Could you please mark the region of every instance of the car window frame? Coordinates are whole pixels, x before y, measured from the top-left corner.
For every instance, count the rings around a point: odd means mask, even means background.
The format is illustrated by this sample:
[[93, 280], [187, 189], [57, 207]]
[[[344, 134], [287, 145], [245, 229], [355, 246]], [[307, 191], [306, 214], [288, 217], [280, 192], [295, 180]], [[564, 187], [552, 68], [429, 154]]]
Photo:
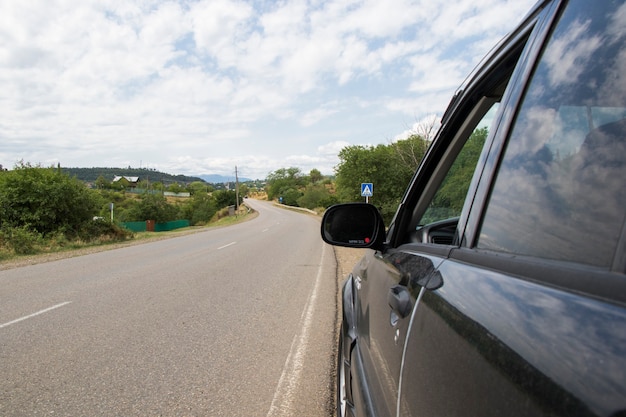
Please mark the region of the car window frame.
[[462, 214], [463, 228], [460, 237], [460, 247], [475, 247], [480, 231], [480, 227], [496, 175], [499, 162], [503, 156], [509, 133], [513, 127], [526, 90], [538, 61], [562, 8], [564, 2], [558, 1], [549, 4], [546, 8], [536, 10], [534, 14], [530, 15], [523, 28], [517, 33], [516, 42], [519, 42], [531, 30], [529, 37], [509, 83], [509, 87], [502, 98], [500, 109], [488, 138], [489, 146], [480, 175], [475, 175], [475, 181], [470, 188], [470, 192], [474, 193], [471, 205]]
[[[425, 192], [420, 193], [414, 208], [409, 229], [414, 231], [428, 209], [428, 204], [432, 201], [439, 191], [441, 186], [472, 134], [488, 112], [499, 100], [489, 96], [483, 96], [478, 98], [475, 104], [469, 111], [463, 121], [460, 128], [456, 131], [445, 150], [441, 156], [433, 173], [428, 179], [424, 188]], [[479, 169], [481, 157], [476, 164], [475, 173]], [[471, 186], [471, 182], [466, 195], [466, 200]], [[485, 144], [489, 141], [487, 137]], [[476, 177], [473, 174], [472, 180]]]
[[623, 225], [614, 260], [611, 269], [572, 262], [511, 254], [476, 248], [481, 224], [495, 180], [499, 164], [504, 155], [507, 141], [513, 128], [524, 97], [543, 52], [567, 2], [560, 1], [543, 10], [532, 38], [519, 62], [511, 81], [512, 86], [503, 98], [498, 122], [489, 138], [492, 142], [480, 177], [474, 190], [472, 207], [468, 210], [460, 245], [449, 252], [449, 259], [466, 263], [498, 271], [517, 278], [572, 292], [583, 293], [594, 298], [621, 305], [626, 304], [626, 280], [623, 276], [626, 272], [626, 224]]
[[[497, 146], [497, 151], [492, 154], [489, 162], [492, 167], [489, 181], [481, 181], [482, 188], [479, 192], [482, 197], [481, 208], [473, 212], [474, 216], [472, 234], [468, 236], [467, 246], [478, 247], [478, 240], [489, 202], [490, 196], [493, 191], [499, 166], [505, 158], [506, 147], [511, 135], [515, 133], [514, 129], [526, 96], [536, 72], [541, 63], [541, 59], [560, 20], [569, 2], [563, 1], [554, 4], [545, 22], [541, 41], [535, 49], [532, 59], [524, 72], [524, 82], [519, 85], [519, 90], [514, 93], [515, 106], [507, 106], [510, 113], [506, 127], [500, 136]], [[624, 232], [626, 225], [622, 225], [622, 229], [618, 232], [616, 249], [611, 261], [598, 268], [616, 272], [626, 273], [626, 255], [622, 252], [626, 245], [624, 241], [625, 237]], [[574, 264], [578, 263], [573, 258], [565, 261]], [[538, 255], [528, 254], [529, 259]], [[581, 261], [580, 265], [588, 265]], [[491, 249], [481, 248], [487, 251]]]
[[[547, 12], [541, 4], [530, 12], [518, 29], [499, 44], [464, 88], [461, 88], [453, 98], [443, 118], [443, 123], [436, 137], [427, 151], [405, 194], [389, 229], [386, 246], [395, 248], [405, 245], [417, 245], [420, 251], [440, 256], [449, 256], [452, 249], [467, 242], [465, 235], [473, 206], [483, 175], [490, 170], [488, 157], [501, 123], [507, 112], [506, 105], [510, 99], [509, 87], [518, 82], [520, 67], [527, 67], [523, 63], [532, 57], [532, 47], [545, 30], [541, 26], [541, 18]], [[454, 245], [445, 245], [416, 242], [412, 242], [408, 237], [416, 220], [416, 210], [424, 211], [440, 185], [440, 181], [447, 173], [459, 152], [483, 115], [476, 120], [478, 108], [485, 97], [483, 93], [498, 85], [502, 80], [493, 74], [502, 68], [507, 59], [519, 53], [515, 63], [504, 93], [500, 100], [500, 107], [495, 116], [481, 154], [475, 169], [457, 227], [458, 236]], [[446, 168], [440, 175], [435, 174], [443, 162]]]

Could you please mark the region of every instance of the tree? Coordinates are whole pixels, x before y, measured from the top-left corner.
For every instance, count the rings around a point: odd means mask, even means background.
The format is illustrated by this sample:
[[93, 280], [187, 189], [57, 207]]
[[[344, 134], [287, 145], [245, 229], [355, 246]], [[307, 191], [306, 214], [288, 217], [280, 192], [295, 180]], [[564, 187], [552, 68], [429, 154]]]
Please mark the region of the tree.
[[20, 163], [11, 171], [3, 172], [0, 176], [0, 228], [12, 228], [27, 227], [43, 235], [59, 231], [66, 233], [76, 233], [87, 222], [91, 221], [98, 212], [101, 202], [97, 193], [87, 188], [84, 183], [63, 173], [59, 169], [34, 166], [28, 163]]
[[166, 198], [160, 194], [143, 194], [138, 204], [131, 208], [128, 213], [129, 221], [137, 221], [154, 220], [158, 223], [176, 220], [178, 216], [178, 209], [174, 206], [168, 203]]
[[417, 136], [422, 138], [428, 142], [432, 142], [441, 123], [441, 121], [439, 117], [433, 114], [427, 117], [416, 123], [412, 126], [411, 131], [413, 132], [411, 136]]
[[316, 169], [312, 169], [309, 174], [309, 178], [311, 183], [314, 184], [321, 181], [324, 178], [320, 171]]
[[163, 192], [165, 191], [165, 187], [163, 183], [159, 181], [152, 182], [151, 189]]
[[242, 196], [246, 196], [249, 194], [250, 190], [248, 185], [246, 184], [240, 184], [239, 187], [239, 195]]
[[394, 150], [396, 154], [397, 160], [403, 167], [409, 171], [414, 172], [419, 165], [428, 148], [430, 143], [421, 136], [413, 134], [406, 139], [395, 142], [390, 145]]
[[406, 188], [409, 183], [427, 148], [427, 141], [418, 136], [412, 136], [408, 138], [389, 145], [379, 145], [375, 147], [351, 146], [342, 149], [339, 154], [340, 162], [336, 169], [336, 183], [338, 199], [343, 202], [363, 201], [360, 192], [362, 183], [374, 183], [374, 196], [369, 200], [379, 208], [386, 221], [390, 221], [394, 214]]
[[337, 200], [331, 197], [329, 190], [322, 184], [317, 183], [307, 185], [303, 194], [297, 201], [298, 206], [310, 209], [314, 209], [319, 207], [326, 208], [336, 202]]
[[235, 191], [223, 190], [218, 190], [213, 193], [213, 197], [215, 202], [216, 207], [218, 210], [229, 206], [236, 205], [236, 195]]
[[283, 204], [290, 206], [298, 207], [298, 200], [303, 196], [302, 192], [295, 188], [289, 188], [280, 194], [283, 198]]
[[[300, 169], [298, 168], [292, 167], [290, 168], [281, 168], [269, 174], [266, 180], [267, 182], [267, 192], [269, 200], [273, 200], [281, 196], [284, 198], [284, 193], [291, 189], [297, 190], [305, 185], [305, 181]], [[293, 192], [290, 196], [294, 196]]]
[[474, 131], [457, 157], [442, 184], [433, 204], [434, 207], [447, 208], [456, 213], [460, 213], [465, 200], [466, 195], [483, 147], [488, 134], [488, 128], [484, 127]]
[[194, 193], [189, 201], [183, 206], [183, 216], [190, 221], [190, 224], [195, 225], [208, 223], [217, 211], [215, 199], [206, 193]]
[[178, 183], [171, 183], [167, 188], [168, 191], [177, 194], [185, 191], [185, 188]]
[[104, 178], [105, 177], [101, 175], [96, 179], [95, 183], [97, 188], [102, 190], [107, 189], [109, 189], [111, 186], [111, 182]]
[[213, 187], [210, 187], [207, 183], [200, 181], [195, 181], [191, 183], [186, 187], [186, 188], [188, 192], [192, 195], [201, 194], [205, 194], [205, 195], [209, 192], [213, 190]]

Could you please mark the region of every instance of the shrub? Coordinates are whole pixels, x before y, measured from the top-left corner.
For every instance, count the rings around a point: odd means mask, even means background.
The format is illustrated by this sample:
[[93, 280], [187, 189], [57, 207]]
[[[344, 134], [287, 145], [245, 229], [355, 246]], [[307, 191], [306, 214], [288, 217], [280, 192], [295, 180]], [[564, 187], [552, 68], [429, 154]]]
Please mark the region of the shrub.
[[292, 206], [298, 207], [298, 199], [302, 197], [303, 193], [294, 188], [290, 188], [286, 190], [285, 190], [282, 196], [283, 198], [283, 204], [287, 205]]
[[115, 224], [103, 219], [95, 219], [92, 221], [84, 224], [82, 228], [80, 229], [78, 234], [81, 239], [86, 242], [103, 241], [110, 240], [115, 241], [124, 240], [132, 236], [132, 232], [126, 229], [120, 227]]
[[4, 228], [2, 231], [2, 239], [17, 255], [27, 255], [37, 253], [38, 249], [42, 242], [42, 235], [27, 226], [20, 226], [22, 227], [8, 228]]
[[63, 173], [59, 169], [37, 167], [27, 164], [20, 164], [11, 171], [3, 172], [0, 176], [0, 225], [4, 227], [19, 228], [23, 232], [28, 229], [44, 235], [61, 230], [76, 230], [85, 222], [90, 220], [97, 212], [99, 196], [94, 192], [86, 188], [82, 182]]

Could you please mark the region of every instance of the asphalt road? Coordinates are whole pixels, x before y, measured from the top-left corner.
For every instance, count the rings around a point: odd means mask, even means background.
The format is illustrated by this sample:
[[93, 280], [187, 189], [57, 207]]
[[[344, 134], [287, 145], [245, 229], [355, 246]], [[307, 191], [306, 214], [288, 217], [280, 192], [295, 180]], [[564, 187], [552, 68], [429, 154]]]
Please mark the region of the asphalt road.
[[337, 285], [333, 250], [319, 239], [319, 220], [312, 216], [278, 208], [267, 203], [249, 201], [261, 213], [255, 220], [224, 228], [52, 262], [0, 271], [0, 416], [311, 416], [330, 416], [331, 372], [333, 359]]

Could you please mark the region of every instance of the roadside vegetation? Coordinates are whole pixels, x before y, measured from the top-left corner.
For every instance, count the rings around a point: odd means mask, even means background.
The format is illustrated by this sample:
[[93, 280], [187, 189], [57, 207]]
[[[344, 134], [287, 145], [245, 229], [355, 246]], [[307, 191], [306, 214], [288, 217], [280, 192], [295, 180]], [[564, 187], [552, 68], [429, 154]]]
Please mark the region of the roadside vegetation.
[[308, 175], [304, 174], [297, 168], [282, 168], [271, 173], [267, 178], [266, 188], [269, 199], [281, 201], [286, 205], [301, 207], [316, 210], [323, 210], [333, 204], [347, 202], [365, 201], [360, 195], [362, 183], [374, 183], [374, 195], [368, 201], [377, 206], [386, 220], [390, 220], [412, 176], [431, 142], [416, 134], [405, 139], [385, 145], [369, 146], [351, 146], [343, 148], [339, 154], [339, 163], [335, 169], [335, 176], [331, 178], [322, 176], [318, 170], [312, 170]]
[[[167, 198], [160, 190], [152, 188], [132, 192], [126, 187], [100, 178], [95, 189], [89, 188], [86, 183], [63, 172], [60, 167], [48, 168], [21, 162], [11, 170], [0, 170], [0, 260], [22, 255], [29, 255], [45, 252], [52, 252], [123, 241], [134, 238], [135, 234], [122, 226], [124, 222], [153, 220], [157, 223], [185, 219], [193, 226], [207, 225], [225, 216], [224, 209], [235, 204], [237, 195], [234, 191], [220, 190], [215, 191], [205, 183], [192, 183], [183, 190], [189, 193], [189, 198]], [[172, 187], [177, 192], [182, 190]], [[111, 205], [114, 215], [112, 220]]]
[[[321, 211], [333, 204], [340, 203], [366, 201], [360, 194], [362, 183], [372, 183], [374, 187], [373, 197], [369, 198], [369, 202], [377, 206], [387, 224], [391, 221], [407, 187], [426, 152], [431, 142], [420, 135], [413, 135], [406, 139], [385, 145], [369, 146], [351, 146], [343, 148], [339, 154], [339, 162], [335, 169], [335, 176], [331, 178], [321, 176], [318, 170], [312, 170], [307, 176], [297, 168], [282, 168], [271, 173], [267, 178], [266, 188], [269, 199], [281, 201], [285, 205], [301, 207]], [[437, 206], [444, 210], [449, 209], [458, 212], [461, 208], [452, 206], [454, 202], [463, 201], [458, 195], [465, 195], [480, 151], [488, 133], [487, 127], [474, 131], [462, 154], [446, 179], [438, 196]]]
[[[135, 234], [122, 226], [127, 222], [143, 222], [149, 219], [159, 223], [185, 219], [193, 227], [231, 223], [232, 207], [236, 205], [237, 193], [227, 188], [218, 189], [202, 180], [194, 179], [187, 183], [171, 183], [166, 187], [162, 183], [143, 180], [131, 185], [125, 178], [114, 182], [101, 175], [89, 184], [59, 167], [41, 167], [22, 162], [10, 170], [0, 170], [0, 261], [17, 256], [64, 250], [123, 241], [134, 238]], [[368, 201], [377, 206], [387, 222], [391, 220], [407, 186], [431, 142], [418, 134], [387, 145], [367, 146], [349, 146], [341, 150], [334, 176], [324, 176], [316, 168], [305, 174], [297, 167], [281, 168], [268, 174], [263, 186], [239, 184], [240, 201], [247, 196], [275, 201], [288, 206], [306, 208], [320, 213], [333, 204], [348, 202], [364, 201], [360, 194], [361, 183], [374, 183], [374, 195]], [[449, 177], [439, 197], [443, 200], [439, 206], [445, 208], [445, 201], [459, 201], [455, 196], [462, 184], [468, 184], [468, 172], [461, 164]], [[470, 143], [475, 142], [478, 152], [487, 135], [487, 129], [479, 129], [474, 134]], [[478, 155], [469, 155], [469, 159], [475, 159]]]

